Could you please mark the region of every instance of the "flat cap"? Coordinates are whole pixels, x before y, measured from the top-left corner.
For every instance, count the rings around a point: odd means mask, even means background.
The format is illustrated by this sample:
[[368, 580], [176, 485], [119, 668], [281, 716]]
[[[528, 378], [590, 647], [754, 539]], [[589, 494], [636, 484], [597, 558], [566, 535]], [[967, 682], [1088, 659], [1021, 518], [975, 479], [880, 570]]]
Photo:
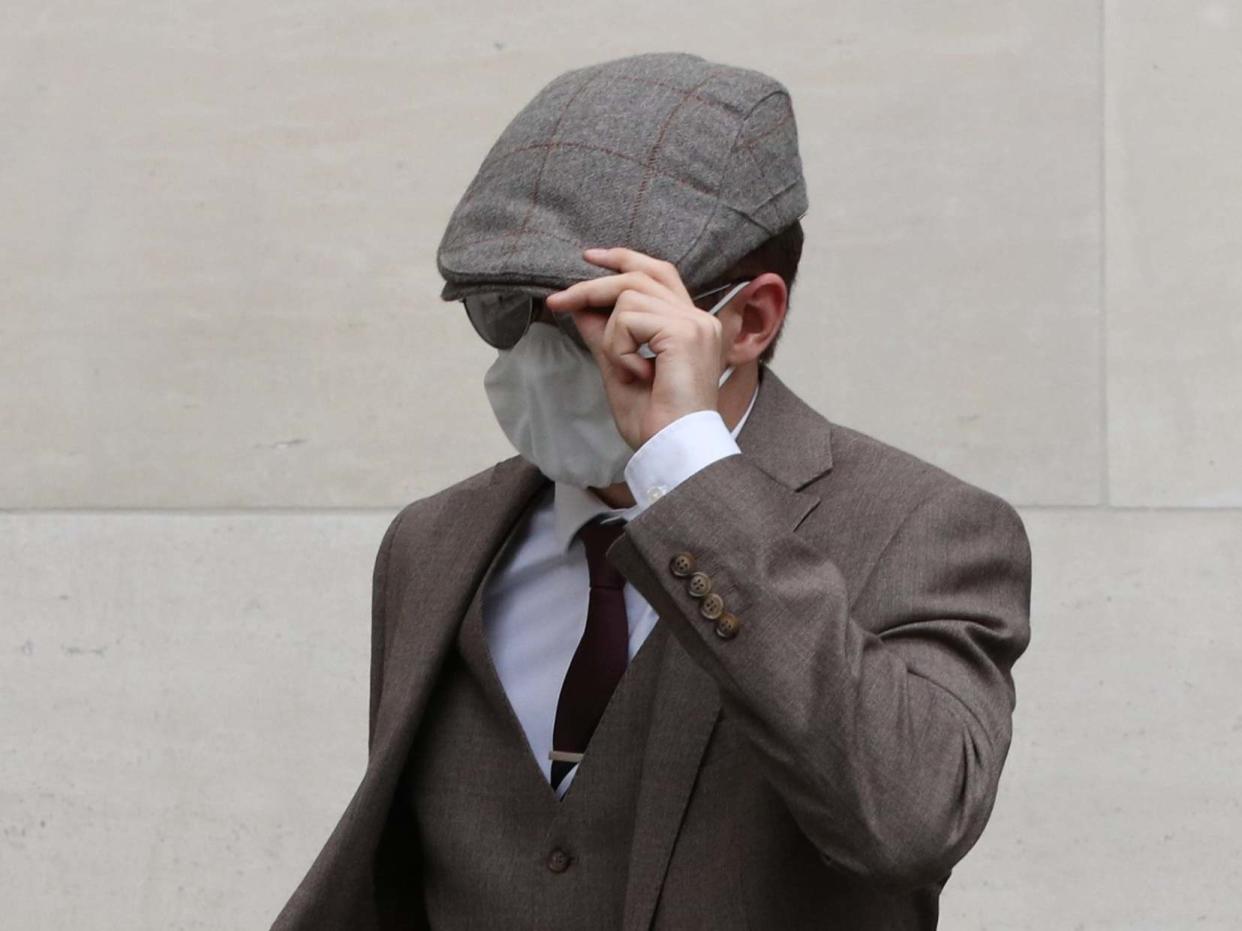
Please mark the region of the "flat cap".
[[713, 281], [741, 257], [806, 214], [808, 205], [790, 93], [782, 83], [760, 72], [711, 62], [691, 53], [642, 53], [567, 71], [550, 81], [508, 124], [487, 155], [452, 214], [437, 251], [436, 263], [445, 283], [440, 296], [447, 301], [501, 285], [543, 294], [613, 272], [585, 261], [580, 253], [587, 247], [625, 246], [674, 263], [689, 291]]

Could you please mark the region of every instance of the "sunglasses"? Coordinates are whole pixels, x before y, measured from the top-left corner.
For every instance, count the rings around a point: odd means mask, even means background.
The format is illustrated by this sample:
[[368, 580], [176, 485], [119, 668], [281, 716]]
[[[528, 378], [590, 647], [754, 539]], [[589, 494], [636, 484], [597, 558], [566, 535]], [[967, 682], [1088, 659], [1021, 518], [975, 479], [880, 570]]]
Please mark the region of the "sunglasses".
[[[532, 324], [544, 312], [543, 297], [510, 290], [469, 294], [462, 299], [469, 319], [476, 332], [488, 345], [501, 350], [509, 349], [516, 345]], [[712, 306], [699, 308], [716, 315], [752, 278], [727, 283], [692, 297], [692, 301], [697, 306], [724, 291], [729, 292]], [[590, 351], [573, 320], [572, 314], [565, 312], [548, 312], [556, 324], [581, 350]], [[637, 352], [645, 358], [653, 358], [656, 354], [644, 343]], [[611, 308], [591, 308], [609, 313]]]

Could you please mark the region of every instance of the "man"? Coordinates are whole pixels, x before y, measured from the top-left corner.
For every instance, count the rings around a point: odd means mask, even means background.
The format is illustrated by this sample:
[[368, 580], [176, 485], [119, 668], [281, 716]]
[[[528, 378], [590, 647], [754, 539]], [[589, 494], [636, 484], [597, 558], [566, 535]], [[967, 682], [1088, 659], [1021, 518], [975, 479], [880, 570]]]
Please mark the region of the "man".
[[642, 54], [568, 72], [550, 82], [502, 133], [454, 213], [437, 254], [447, 300], [461, 299], [478, 334], [499, 351], [483, 382], [500, 425], [520, 453], [403, 509], [385, 533], [374, 570], [369, 765], [348, 810], [274, 926], [281, 929], [380, 928], [935, 928], [940, 889], [988, 821], [1011, 736], [1012, 667], [1029, 642], [1030, 552], [1021, 519], [1005, 501], [859, 432], [825, 421], [767, 367], [788, 308], [807, 203], [789, 93], [769, 76], [683, 54]]

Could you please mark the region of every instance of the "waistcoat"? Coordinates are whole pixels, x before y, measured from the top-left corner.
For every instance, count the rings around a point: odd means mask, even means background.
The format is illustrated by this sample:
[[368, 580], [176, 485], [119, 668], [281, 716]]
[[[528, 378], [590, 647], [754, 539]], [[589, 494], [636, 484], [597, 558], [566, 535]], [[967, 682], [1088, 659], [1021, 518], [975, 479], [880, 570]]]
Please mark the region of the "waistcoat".
[[621, 927], [638, 787], [653, 700], [668, 630], [658, 622], [631, 660], [611, 696], [563, 799], [559, 799], [538, 763], [491, 660], [483, 625], [483, 593], [499, 559], [497, 554], [472, 598], [459, 629], [455, 647], [446, 656], [419, 726], [403, 779], [407, 818], [417, 835], [423, 900], [431, 928], [581, 929]]

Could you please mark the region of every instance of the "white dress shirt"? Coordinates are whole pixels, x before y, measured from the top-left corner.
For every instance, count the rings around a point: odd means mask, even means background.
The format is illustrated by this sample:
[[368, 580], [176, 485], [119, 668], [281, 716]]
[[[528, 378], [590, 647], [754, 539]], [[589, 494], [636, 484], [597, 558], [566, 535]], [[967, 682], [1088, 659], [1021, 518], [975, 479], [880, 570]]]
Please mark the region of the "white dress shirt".
[[[732, 432], [717, 410], [694, 411], [665, 426], [636, 450], [625, 468], [625, 480], [636, 502], [631, 508], [611, 508], [588, 489], [556, 481], [536, 500], [509, 540], [483, 594], [483, 621], [491, 659], [533, 752], [550, 783], [554, 721], [563, 680], [585, 629], [589, 598], [589, 577], [584, 545], [575, 535], [582, 525], [600, 513], [631, 520], [686, 478], [718, 459], [741, 452], [735, 440], [750, 413], [758, 393], [757, 385], [748, 407]], [[658, 619], [656, 612], [634, 587], [627, 583], [622, 587], [629, 625], [628, 659], [632, 660]], [[557, 798], [563, 797], [578, 770], [576, 764], [557, 786]]]

